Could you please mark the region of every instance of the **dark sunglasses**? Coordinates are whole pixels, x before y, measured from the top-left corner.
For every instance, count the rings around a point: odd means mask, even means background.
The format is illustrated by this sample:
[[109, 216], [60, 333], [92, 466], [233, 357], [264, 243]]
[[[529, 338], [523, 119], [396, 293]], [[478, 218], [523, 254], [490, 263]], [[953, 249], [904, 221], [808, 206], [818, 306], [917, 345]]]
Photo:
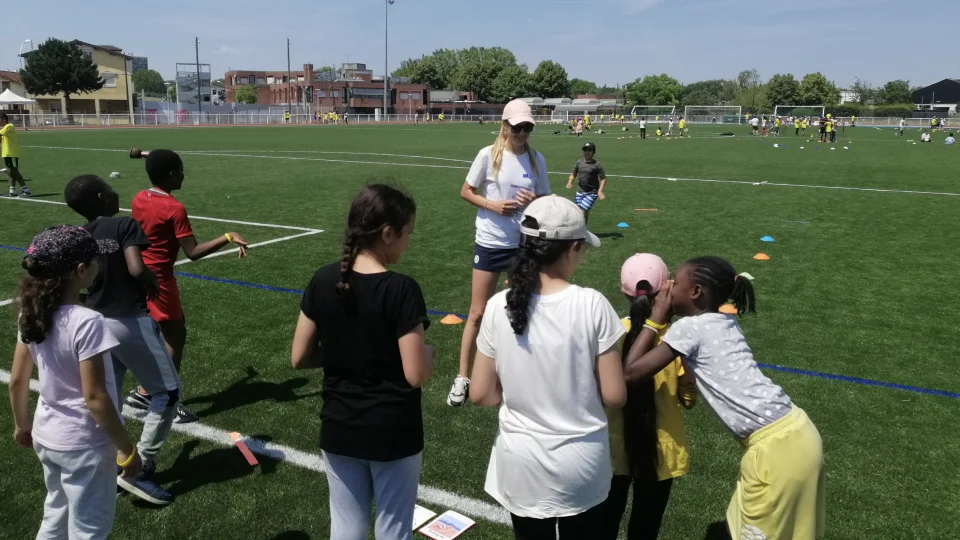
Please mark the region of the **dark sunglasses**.
[[535, 125], [531, 123], [523, 123], [519, 124], [510, 126], [513, 133], [517, 134], [521, 132], [530, 133], [535, 129]]

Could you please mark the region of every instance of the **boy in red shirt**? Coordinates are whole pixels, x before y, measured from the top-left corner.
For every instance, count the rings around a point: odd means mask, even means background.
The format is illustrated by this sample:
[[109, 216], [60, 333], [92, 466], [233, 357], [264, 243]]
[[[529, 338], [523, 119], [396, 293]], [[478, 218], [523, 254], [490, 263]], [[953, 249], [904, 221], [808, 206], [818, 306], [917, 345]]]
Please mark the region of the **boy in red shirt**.
[[[230, 232], [199, 245], [192, 231], [184, 206], [170, 194], [181, 188], [184, 178], [183, 162], [178, 154], [169, 150], [153, 150], [146, 157], [146, 171], [153, 186], [136, 194], [132, 203], [132, 214], [148, 237], [151, 245], [142, 252], [143, 261], [156, 275], [160, 290], [160, 294], [148, 302], [149, 315], [159, 324], [164, 341], [176, 368], [179, 373], [187, 333], [180, 299], [180, 295], [173, 269], [180, 249], [191, 260], [195, 261], [218, 251], [231, 242], [239, 246], [239, 258], [245, 257], [247, 243], [238, 233]], [[150, 396], [141, 388], [131, 392], [125, 400], [128, 405], [142, 410], [150, 407]], [[177, 408], [177, 423], [195, 422], [198, 418], [179, 402]]]

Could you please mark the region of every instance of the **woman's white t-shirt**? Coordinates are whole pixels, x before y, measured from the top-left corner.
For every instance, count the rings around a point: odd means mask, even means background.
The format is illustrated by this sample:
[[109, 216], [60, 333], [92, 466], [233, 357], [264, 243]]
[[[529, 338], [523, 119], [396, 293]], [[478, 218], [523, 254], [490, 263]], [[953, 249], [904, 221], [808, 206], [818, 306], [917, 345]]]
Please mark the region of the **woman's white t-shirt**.
[[499, 413], [499, 427], [487, 471], [485, 490], [510, 512], [519, 516], [539, 519], [577, 515], [603, 502], [608, 496], [612, 475], [607, 424], [596, 376], [597, 357], [616, 345], [625, 330], [615, 310], [605, 297], [594, 290], [571, 285], [561, 292], [546, 296], [533, 295], [528, 312], [530, 321], [525, 333], [519, 336], [514, 334], [505, 310], [507, 290], [497, 294], [488, 302], [477, 341], [478, 351], [494, 359], [504, 398]]
[[[551, 194], [545, 160], [539, 152], [535, 152], [537, 162], [536, 173], [531, 166], [529, 154], [516, 155], [507, 151], [503, 152], [500, 170], [495, 179], [493, 174], [492, 145], [479, 151], [468, 173], [466, 180], [467, 184], [477, 189], [479, 194], [491, 201], [515, 200], [518, 192], [522, 190], [532, 191], [538, 196]], [[476, 243], [484, 247], [496, 249], [512, 249], [519, 247], [521, 211], [511, 216], [502, 216], [494, 212], [482, 208], [478, 210], [476, 221]]]

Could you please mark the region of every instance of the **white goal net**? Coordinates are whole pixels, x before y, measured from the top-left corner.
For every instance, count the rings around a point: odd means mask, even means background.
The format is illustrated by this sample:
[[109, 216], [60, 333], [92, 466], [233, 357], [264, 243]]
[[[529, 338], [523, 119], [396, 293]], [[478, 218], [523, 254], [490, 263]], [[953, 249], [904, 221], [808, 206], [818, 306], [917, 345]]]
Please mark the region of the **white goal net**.
[[825, 115], [825, 106], [820, 105], [812, 106], [778, 105], [774, 108], [773, 117], [802, 117], [819, 118]]
[[688, 123], [701, 124], [741, 124], [743, 119], [741, 106], [686, 106], [684, 109], [684, 117]]
[[644, 119], [649, 122], [667, 122], [669, 117], [675, 116], [676, 106], [647, 106], [637, 105], [632, 108], [631, 113], [631, 118]]

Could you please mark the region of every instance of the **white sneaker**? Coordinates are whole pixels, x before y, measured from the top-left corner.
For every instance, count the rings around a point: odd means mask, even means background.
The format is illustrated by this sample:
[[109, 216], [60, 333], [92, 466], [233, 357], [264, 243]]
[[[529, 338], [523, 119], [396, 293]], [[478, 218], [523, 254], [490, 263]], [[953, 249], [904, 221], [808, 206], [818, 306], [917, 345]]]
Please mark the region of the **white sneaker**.
[[465, 404], [467, 398], [470, 381], [470, 378], [458, 376], [455, 379], [447, 398], [447, 404], [452, 407], [459, 407]]

